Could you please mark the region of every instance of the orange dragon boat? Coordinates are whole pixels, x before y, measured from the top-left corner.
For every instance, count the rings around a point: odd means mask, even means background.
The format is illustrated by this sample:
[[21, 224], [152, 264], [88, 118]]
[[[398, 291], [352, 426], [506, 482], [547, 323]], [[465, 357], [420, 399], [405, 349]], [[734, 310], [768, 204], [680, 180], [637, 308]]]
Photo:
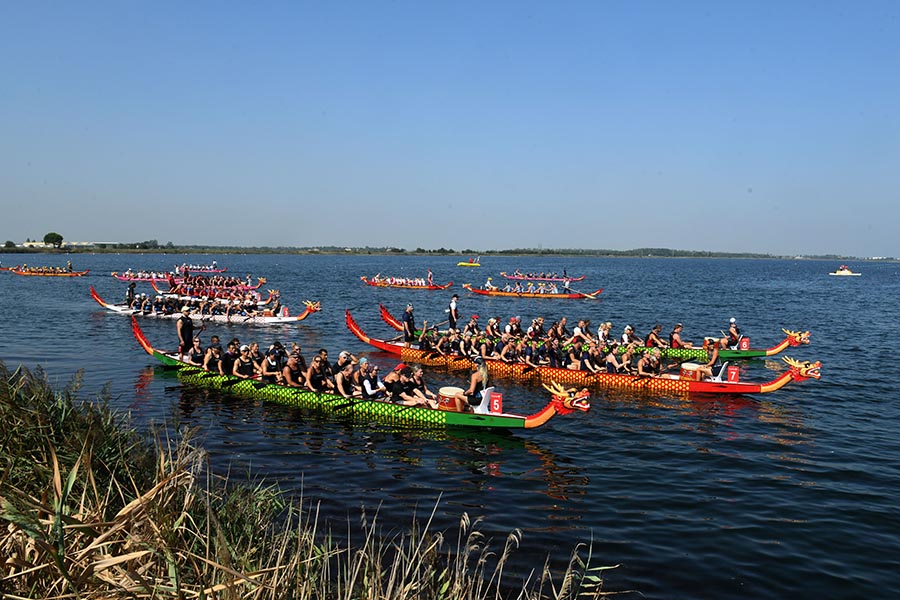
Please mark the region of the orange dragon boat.
[[10, 272], [23, 276], [61, 277], [81, 277], [88, 274], [91, 270], [77, 271], [68, 271], [63, 268], [49, 267], [14, 267], [9, 269]]

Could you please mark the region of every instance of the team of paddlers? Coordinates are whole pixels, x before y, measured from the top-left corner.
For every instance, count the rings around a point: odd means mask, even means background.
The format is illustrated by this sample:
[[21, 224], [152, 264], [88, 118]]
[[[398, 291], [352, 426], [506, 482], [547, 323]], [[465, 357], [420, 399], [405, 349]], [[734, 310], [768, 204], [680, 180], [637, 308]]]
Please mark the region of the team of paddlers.
[[56, 266], [35, 266], [29, 267], [26, 262], [19, 266], [8, 269], [23, 273], [46, 274], [66, 274], [74, 272], [71, 261], [68, 261], [66, 267]]
[[261, 303], [258, 295], [251, 292], [241, 293], [235, 292], [223, 297], [210, 296], [188, 297], [175, 294], [159, 294], [154, 296], [143, 293], [135, 293], [133, 287], [129, 287], [125, 299], [125, 304], [131, 309], [142, 314], [173, 315], [187, 307], [188, 313], [194, 316], [212, 316], [219, 315], [241, 317], [270, 316], [278, 316], [281, 309], [279, 291], [273, 291], [266, 303]]
[[379, 273], [372, 277], [370, 281], [378, 284], [404, 286], [414, 286], [425, 287], [434, 285], [432, 272], [429, 268], [426, 278], [416, 277], [416, 278], [384, 276]]
[[408, 366], [401, 363], [382, 378], [379, 366], [370, 363], [366, 357], [358, 358], [346, 350], [341, 351], [335, 364], [329, 362], [327, 349], [320, 349], [308, 364], [302, 353], [300, 345], [294, 341], [289, 352], [280, 341], [276, 341], [263, 353], [257, 342], [242, 344], [238, 338], [233, 338], [223, 350], [218, 336], [212, 335], [208, 347], [204, 348], [200, 336], [193, 337], [191, 348], [179, 348], [180, 359], [210, 372], [245, 379], [257, 379], [261, 382], [351, 398], [386, 401], [412, 406], [425, 406], [437, 409], [437, 395], [429, 389], [424, 379], [424, 370], [419, 366]]
[[538, 282], [536, 286], [535, 281], [525, 281], [523, 286], [523, 280], [516, 280], [515, 284], [508, 282], [501, 288], [493, 284], [492, 279], [489, 277], [483, 287], [486, 290], [497, 290], [505, 292], [522, 293], [555, 294], [569, 294], [573, 292], [568, 286], [568, 281], [564, 282], [562, 287], [558, 286], [555, 282]]
[[[415, 341], [421, 350], [444, 356], [478, 357], [512, 363], [522, 363], [535, 368], [545, 366], [595, 372], [644, 374], [645, 368], [659, 370], [659, 353], [647, 350], [669, 348], [691, 348], [693, 344], [682, 339], [683, 324], [675, 324], [667, 339], [662, 338], [662, 326], [658, 323], [642, 338], [637, 335], [633, 326], [627, 324], [619, 338], [612, 333], [613, 323], [605, 322], [600, 324], [595, 335], [590, 330], [590, 320], [582, 319], [570, 331], [566, 316], [546, 327], [543, 316], [535, 318], [527, 328], [523, 328], [520, 316], [510, 317], [506, 324], [499, 318], [490, 318], [482, 330], [478, 315], [473, 315], [463, 328], [458, 327], [439, 332], [433, 327], [425, 327], [417, 332]], [[714, 372], [719, 348], [736, 348], [741, 336], [736, 320], [732, 318], [728, 333], [722, 338], [704, 338], [703, 347], [712, 355], [708, 369]], [[411, 309], [409, 304], [403, 320], [408, 322]], [[646, 357], [652, 364], [639, 364]]]

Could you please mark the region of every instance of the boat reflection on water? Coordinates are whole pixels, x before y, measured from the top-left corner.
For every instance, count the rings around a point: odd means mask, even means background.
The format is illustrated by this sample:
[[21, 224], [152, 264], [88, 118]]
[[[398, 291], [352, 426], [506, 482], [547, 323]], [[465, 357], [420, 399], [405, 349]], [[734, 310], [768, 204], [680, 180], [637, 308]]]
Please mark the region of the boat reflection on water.
[[229, 395], [220, 391], [181, 383], [175, 371], [156, 366], [142, 370], [139, 385], [143, 391], [154, 376], [178, 384], [165, 389], [175, 394], [180, 425], [216, 425], [232, 432], [232, 439], [227, 445], [233, 449], [243, 444], [256, 445], [255, 452], [279, 439], [294, 441], [291, 453], [341, 453], [364, 458], [369, 470], [384, 468], [385, 463], [418, 467], [432, 461], [435, 471], [469, 492], [489, 490], [497, 478], [541, 482], [541, 486], [532, 488], [558, 503], [585, 496], [590, 481], [586, 473], [535, 440], [507, 431], [407, 427], [383, 424], [355, 413], [328, 414]]
[[148, 386], [152, 383], [154, 376], [154, 366], [148, 366], [138, 371], [134, 384], [134, 400], [129, 404], [129, 408], [133, 409], [152, 400], [152, 393]]
[[[721, 430], [727, 433], [732, 426], [751, 417], [765, 423], [783, 425], [786, 436], [774, 440], [787, 445], [797, 444], [798, 431], [803, 429], [802, 417], [791, 406], [769, 398], [764, 399], [747, 395], [695, 394], [688, 395], [664, 394], [650, 397], [646, 394], [626, 389], [613, 389], [592, 396], [594, 407], [601, 408], [605, 402], [619, 408], [618, 417], [655, 422], [664, 416], [658, 411], [672, 411], [697, 418], [693, 421], [695, 431], [710, 433]], [[683, 428], [685, 421], [680, 419], [678, 426]]]

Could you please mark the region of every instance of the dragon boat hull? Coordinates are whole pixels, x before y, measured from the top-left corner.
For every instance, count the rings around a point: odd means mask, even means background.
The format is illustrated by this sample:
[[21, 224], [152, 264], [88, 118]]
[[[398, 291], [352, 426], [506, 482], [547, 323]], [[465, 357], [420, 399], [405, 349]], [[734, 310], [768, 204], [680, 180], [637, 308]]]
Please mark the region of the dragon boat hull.
[[555, 299], [593, 299], [604, 290], [601, 288], [591, 293], [541, 293], [519, 292], [507, 292], [500, 290], [486, 290], [477, 288], [473, 288], [470, 284], [463, 284], [463, 288], [475, 294], [488, 296], [524, 298]]
[[543, 277], [523, 275], [511, 275], [504, 272], [500, 272], [501, 276], [509, 280], [524, 281], [553, 282], [577, 282], [582, 281], [586, 278], [586, 274], [578, 277]]
[[50, 272], [28, 271], [30, 270], [23, 271], [16, 268], [9, 268], [10, 272], [23, 276], [61, 277], [82, 277], [87, 275], [91, 270], [64, 272]]
[[366, 284], [373, 287], [390, 288], [410, 289], [419, 290], [427, 290], [434, 291], [447, 289], [453, 285], [452, 281], [442, 285], [417, 285], [407, 284], [387, 283], [387, 282], [371, 280], [364, 276], [359, 277]]
[[[818, 379], [820, 363], [806, 363], [807, 367], [803, 370], [794, 367], [774, 380], [762, 383], [718, 381], [700, 381], [682, 378], [675, 374], [666, 374], [656, 377], [639, 377], [634, 375], [599, 373], [546, 366], [533, 367], [522, 363], [510, 363], [497, 359], [486, 359], [485, 363], [492, 375], [511, 378], [525, 382], [553, 381], [568, 385], [591, 387], [622, 388], [659, 393], [704, 393], [729, 395], [767, 393], [779, 389], [792, 380], [800, 381], [812, 377]], [[348, 329], [362, 341], [381, 350], [398, 356], [404, 361], [451, 369], [471, 369], [474, 363], [469, 357], [458, 355], [442, 355], [437, 352], [405, 347], [402, 342], [395, 342], [372, 338], [365, 334], [353, 318], [350, 312], [346, 310], [345, 317]]]
[[541, 426], [557, 414], [565, 414], [574, 410], [586, 411], [590, 406], [584, 398], [579, 398], [577, 406], [563, 399], [555, 398], [541, 410], [529, 416], [506, 413], [493, 413], [483, 414], [454, 412], [423, 407], [407, 406], [383, 401], [359, 399], [266, 383], [252, 379], [242, 379], [232, 376], [214, 374], [179, 360], [174, 356], [153, 348], [142, 332], [134, 316], [132, 322], [133, 334], [145, 351], [166, 366], [178, 368], [178, 376], [185, 382], [295, 407], [337, 414], [351, 414], [376, 420], [382, 423], [433, 428], [461, 427], [468, 428], [507, 429], [533, 429]]
[[[193, 321], [205, 323], [209, 322], [216, 323], [246, 325], [265, 325], [288, 324], [304, 320], [310, 315], [320, 310], [318, 303], [307, 303], [306, 309], [297, 316], [255, 316], [233, 315], [211, 315], [189, 314]], [[182, 315], [179, 311], [173, 314], [137, 311], [122, 304], [111, 304], [104, 301], [91, 285], [90, 291], [92, 298], [99, 304], [111, 312], [124, 315], [150, 318], [176, 320]]]

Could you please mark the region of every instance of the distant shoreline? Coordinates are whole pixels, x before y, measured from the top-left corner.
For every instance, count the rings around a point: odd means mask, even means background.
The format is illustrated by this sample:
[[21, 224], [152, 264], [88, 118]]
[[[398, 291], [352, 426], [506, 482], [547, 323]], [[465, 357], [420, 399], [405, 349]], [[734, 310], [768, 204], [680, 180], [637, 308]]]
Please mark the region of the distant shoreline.
[[112, 247], [97, 247], [29, 248], [0, 248], [0, 254], [40, 255], [102, 254], [222, 255], [238, 254], [325, 255], [345, 255], [424, 256], [433, 257], [437, 256], [462, 257], [466, 260], [474, 256], [489, 257], [523, 256], [528, 257], [565, 257], [572, 258], [583, 257], [606, 258], [736, 258], [755, 259], [861, 261], [878, 262], [895, 262], [900, 260], [894, 257], [858, 257], [842, 255], [778, 255], [759, 253], [736, 253], [705, 251], [679, 250], [660, 248], [641, 248], [621, 251], [602, 249], [522, 249], [482, 251], [468, 250], [457, 251], [441, 249], [437, 250], [389, 248], [340, 248], [336, 247], [308, 248], [286, 247], [235, 247], [195, 246], [133, 247], [141, 244], [123, 244]]

